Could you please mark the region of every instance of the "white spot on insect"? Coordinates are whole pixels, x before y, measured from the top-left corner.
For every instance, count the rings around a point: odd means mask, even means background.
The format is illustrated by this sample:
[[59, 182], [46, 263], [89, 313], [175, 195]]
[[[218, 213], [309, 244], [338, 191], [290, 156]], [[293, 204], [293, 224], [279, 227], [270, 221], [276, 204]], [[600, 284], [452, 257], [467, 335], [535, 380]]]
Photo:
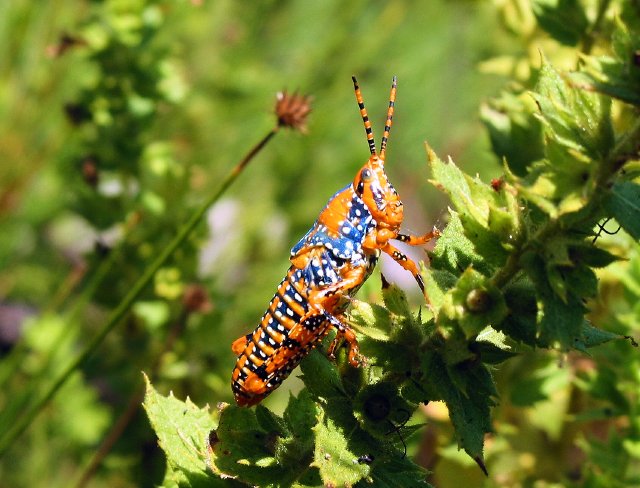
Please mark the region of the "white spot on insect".
[[302, 298], [300, 294], [296, 292], [294, 296], [295, 300], [298, 302], [302, 302]]
[[294, 313], [290, 308], [287, 308], [286, 310], [286, 314], [291, 317], [293, 317]]
[[347, 226], [343, 226], [342, 229], [341, 229], [344, 234], [349, 234], [351, 230], [351, 227]]

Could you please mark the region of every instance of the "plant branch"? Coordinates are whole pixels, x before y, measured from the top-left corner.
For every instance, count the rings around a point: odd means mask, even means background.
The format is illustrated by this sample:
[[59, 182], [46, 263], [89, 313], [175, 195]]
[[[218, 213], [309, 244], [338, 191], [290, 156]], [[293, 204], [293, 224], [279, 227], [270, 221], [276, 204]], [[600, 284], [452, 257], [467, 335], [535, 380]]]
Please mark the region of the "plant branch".
[[95, 351], [102, 343], [107, 335], [115, 328], [130, 309], [132, 305], [152, 280], [157, 271], [186, 239], [192, 232], [210, 207], [218, 200], [235, 181], [253, 158], [260, 152], [279, 130], [279, 123], [260, 141], [255, 145], [237, 165], [233, 168], [221, 184], [217, 192], [211, 195], [191, 216], [175, 237], [164, 249], [133, 285], [129, 292], [114, 310], [102, 328], [74, 359], [69, 364], [52, 384], [46, 389], [44, 394], [19, 418], [0, 440], [0, 457], [27, 428], [73, 374]]
[[[620, 137], [609, 154], [599, 165], [599, 171], [595, 179], [594, 187], [597, 190], [593, 192], [581, 219], [573, 224], [585, 222], [593, 218], [607, 192], [601, 190], [608, 186], [613, 178], [628, 158], [630, 153], [637, 151], [637, 147], [640, 140], [640, 119], [637, 119], [631, 128]], [[563, 218], [558, 218], [550, 221], [539, 229], [534, 236], [527, 240], [509, 256], [504, 266], [497, 271], [491, 279], [492, 283], [498, 288], [502, 288], [513, 279], [520, 270], [520, 260], [523, 255], [541, 242], [545, 242], [548, 238], [561, 231], [565, 228]]]

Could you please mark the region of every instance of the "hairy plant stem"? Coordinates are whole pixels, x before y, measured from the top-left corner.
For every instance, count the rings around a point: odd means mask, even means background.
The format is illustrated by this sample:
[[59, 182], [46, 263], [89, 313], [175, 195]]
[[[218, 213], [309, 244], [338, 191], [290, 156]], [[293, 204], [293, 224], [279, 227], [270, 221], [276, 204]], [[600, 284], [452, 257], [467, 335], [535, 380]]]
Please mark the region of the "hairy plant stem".
[[191, 216], [178, 232], [174, 239], [169, 243], [135, 283], [131, 287], [129, 292], [112, 312], [108, 320], [94, 337], [86, 344], [82, 350], [63, 370], [58, 377], [45, 391], [42, 395], [13, 425], [0, 440], [0, 456], [4, 454], [13, 443], [29, 426], [69, 379], [103, 342], [106, 337], [124, 317], [130, 308], [151, 281], [158, 270], [169, 258], [191, 233], [207, 211], [227, 190], [231, 186], [253, 158], [260, 152], [279, 130], [280, 126], [276, 125], [263, 139], [259, 141], [229, 173], [222, 182], [218, 190], [207, 199]]
[[504, 266], [497, 271], [490, 280], [494, 286], [501, 288], [508, 284], [517, 274], [521, 269], [520, 260], [524, 254], [558, 233], [581, 224], [593, 220], [607, 194], [606, 188], [611, 184], [612, 180], [626, 161], [637, 151], [640, 140], [640, 119], [637, 119], [631, 128], [621, 136], [606, 158], [601, 162], [594, 180], [593, 190], [589, 201], [584, 208], [580, 210], [581, 215], [579, 220], [573, 220], [574, 215], [570, 214], [566, 216], [572, 219], [571, 223], [567, 224], [563, 216], [551, 220], [544, 225], [530, 238], [521, 240], [521, 245], [513, 252], [509, 256]]

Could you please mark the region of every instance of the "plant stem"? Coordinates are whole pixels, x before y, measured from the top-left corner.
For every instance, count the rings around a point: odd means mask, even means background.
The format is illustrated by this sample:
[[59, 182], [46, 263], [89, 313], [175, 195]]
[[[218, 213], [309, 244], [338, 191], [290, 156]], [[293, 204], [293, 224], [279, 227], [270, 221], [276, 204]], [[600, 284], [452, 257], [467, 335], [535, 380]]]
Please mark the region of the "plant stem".
[[244, 158], [233, 168], [221, 184], [219, 189], [206, 200], [191, 216], [175, 237], [164, 249], [133, 285], [128, 293], [114, 310], [102, 328], [74, 359], [70, 363], [37, 401], [13, 425], [0, 440], [0, 457], [27, 428], [73, 374], [102, 343], [105, 338], [123, 318], [134, 302], [140, 295], [151, 281], [158, 270], [184, 241], [191, 233], [212, 204], [218, 201], [221, 197], [242, 172], [248, 164], [266, 145], [278, 131], [280, 126], [276, 126], [246, 154]]
[[[634, 122], [631, 128], [620, 137], [608, 155], [600, 162], [594, 185], [595, 190], [587, 204], [588, 208], [582, 211], [581, 220], [570, 225], [574, 226], [582, 222], [588, 222], [601, 207], [602, 202], [608, 193], [605, 190], [624, 163], [630, 157], [635, 157], [640, 141], [640, 118]], [[510, 282], [521, 269], [520, 260], [524, 253], [540, 242], [544, 242], [552, 236], [561, 231], [567, 226], [561, 218], [551, 220], [539, 229], [537, 233], [527, 240], [509, 256], [504, 266], [495, 273], [491, 280], [496, 287], [501, 288]]]
[[[94, 454], [90, 462], [83, 471], [81, 476], [75, 485], [75, 488], [84, 488], [91, 480], [97, 471], [103, 461], [110, 452], [115, 444], [120, 438], [137, 413], [141, 403], [144, 401], [145, 389], [141, 384], [141, 388], [134, 391], [130, 397], [125, 409], [117, 419], [104, 439]], [[185, 306], [166, 337], [162, 348], [159, 352], [149, 370], [148, 377], [151, 379], [155, 378], [160, 368], [162, 358], [164, 354], [172, 349], [181, 333], [184, 329], [189, 316], [189, 311]]]

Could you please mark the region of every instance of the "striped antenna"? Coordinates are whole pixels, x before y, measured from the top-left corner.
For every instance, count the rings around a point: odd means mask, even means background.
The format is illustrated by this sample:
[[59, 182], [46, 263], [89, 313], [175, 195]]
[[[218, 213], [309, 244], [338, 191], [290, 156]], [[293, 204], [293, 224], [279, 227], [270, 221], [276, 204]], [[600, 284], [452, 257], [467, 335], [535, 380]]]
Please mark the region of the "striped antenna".
[[386, 121], [383, 135], [381, 143], [380, 156], [381, 159], [384, 159], [389, 135], [392, 123], [394, 109], [396, 97], [397, 85], [397, 78], [395, 75], [392, 80], [392, 84]]
[[360, 89], [355, 76], [352, 76], [355, 92], [356, 97], [357, 101], [364, 124], [368, 142], [371, 154], [374, 155], [376, 154], [376, 150], [374, 138], [371, 123], [368, 116], [364, 103]]

